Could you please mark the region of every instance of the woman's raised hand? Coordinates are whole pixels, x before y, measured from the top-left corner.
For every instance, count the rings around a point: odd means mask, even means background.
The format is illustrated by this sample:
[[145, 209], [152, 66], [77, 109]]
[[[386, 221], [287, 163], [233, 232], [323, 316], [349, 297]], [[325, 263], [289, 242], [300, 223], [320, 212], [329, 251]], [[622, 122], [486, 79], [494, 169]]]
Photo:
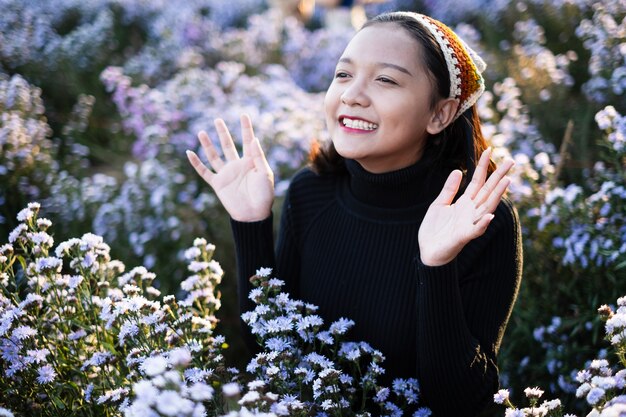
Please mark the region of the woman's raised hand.
[[199, 132], [198, 137], [205, 155], [212, 170], [206, 167], [194, 152], [187, 150], [187, 156], [191, 164], [197, 172], [213, 189], [215, 193], [231, 217], [236, 221], [249, 222], [263, 220], [269, 216], [274, 198], [274, 177], [260, 145], [259, 140], [255, 137], [250, 118], [246, 115], [242, 115], [240, 120], [244, 154], [240, 157], [227, 127], [222, 119], [216, 119], [215, 124], [225, 160], [221, 158], [205, 131]]
[[421, 225], [418, 236], [422, 264], [432, 266], [444, 265], [454, 259], [467, 243], [483, 234], [494, 217], [493, 213], [497, 207], [510, 182], [506, 175], [514, 164], [512, 160], [505, 160], [486, 180], [491, 152], [491, 148], [487, 148], [482, 154], [471, 181], [462, 195], [452, 204], [454, 198], [458, 191], [462, 178], [462, 173], [458, 170], [453, 171], [448, 178], [441, 192], [429, 208]]

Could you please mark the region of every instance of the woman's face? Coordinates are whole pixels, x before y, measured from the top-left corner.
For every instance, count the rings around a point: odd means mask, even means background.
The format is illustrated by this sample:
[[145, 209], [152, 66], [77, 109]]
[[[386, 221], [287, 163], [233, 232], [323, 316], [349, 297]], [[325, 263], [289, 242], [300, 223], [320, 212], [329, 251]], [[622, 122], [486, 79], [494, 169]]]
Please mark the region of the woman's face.
[[367, 27], [358, 32], [347, 46], [337, 65], [334, 79], [327, 92], [325, 99], [326, 123], [335, 147], [339, 154], [345, 158], [357, 160], [366, 170], [375, 173], [387, 172], [407, 167], [421, 158], [427, 133], [437, 133], [431, 129], [438, 123], [430, 105], [433, 87], [421, 63], [421, 46], [403, 29], [395, 23], [383, 23]]

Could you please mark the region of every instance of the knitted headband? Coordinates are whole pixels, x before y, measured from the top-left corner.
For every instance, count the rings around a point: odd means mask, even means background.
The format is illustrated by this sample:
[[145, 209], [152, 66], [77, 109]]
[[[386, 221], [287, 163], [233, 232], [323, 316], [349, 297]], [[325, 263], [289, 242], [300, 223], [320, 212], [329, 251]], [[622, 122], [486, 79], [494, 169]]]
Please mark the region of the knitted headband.
[[468, 109], [473, 106], [484, 91], [484, 82], [482, 74], [486, 67], [485, 63], [476, 52], [472, 49], [446, 25], [439, 21], [422, 14], [410, 12], [400, 12], [398, 13], [412, 18], [417, 21], [434, 36], [445, 58], [450, 80], [450, 93], [449, 98], [459, 99], [459, 107], [455, 116], [454, 121]]

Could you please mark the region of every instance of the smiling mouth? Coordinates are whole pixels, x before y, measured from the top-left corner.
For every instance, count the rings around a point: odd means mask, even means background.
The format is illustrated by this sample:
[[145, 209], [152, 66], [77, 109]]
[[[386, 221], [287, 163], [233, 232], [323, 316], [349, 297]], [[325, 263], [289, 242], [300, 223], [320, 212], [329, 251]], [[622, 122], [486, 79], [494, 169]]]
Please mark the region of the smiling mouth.
[[369, 122], [359, 119], [351, 119], [347, 117], [340, 118], [340, 123], [344, 126], [351, 129], [355, 129], [367, 131], [372, 131], [378, 128], [377, 124]]

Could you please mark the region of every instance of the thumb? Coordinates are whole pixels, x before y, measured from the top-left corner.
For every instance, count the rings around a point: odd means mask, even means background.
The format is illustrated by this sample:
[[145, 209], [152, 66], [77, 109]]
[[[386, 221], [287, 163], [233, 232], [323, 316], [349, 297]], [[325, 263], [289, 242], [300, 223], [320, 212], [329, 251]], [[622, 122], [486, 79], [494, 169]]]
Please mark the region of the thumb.
[[458, 191], [463, 175], [460, 170], [455, 170], [450, 173], [440, 193], [434, 201], [432, 205], [450, 205]]

